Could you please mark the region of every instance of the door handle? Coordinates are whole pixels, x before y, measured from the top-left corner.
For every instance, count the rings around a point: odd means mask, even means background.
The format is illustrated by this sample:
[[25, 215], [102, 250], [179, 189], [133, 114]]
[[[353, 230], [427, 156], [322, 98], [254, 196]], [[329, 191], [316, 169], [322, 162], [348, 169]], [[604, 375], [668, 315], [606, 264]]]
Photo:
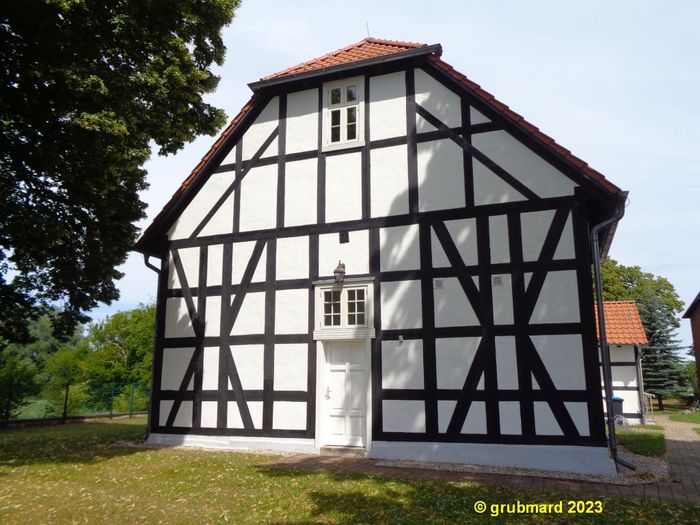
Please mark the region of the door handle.
[[325, 399], [330, 399], [330, 396], [331, 392], [330, 387], [326, 387], [325, 394]]

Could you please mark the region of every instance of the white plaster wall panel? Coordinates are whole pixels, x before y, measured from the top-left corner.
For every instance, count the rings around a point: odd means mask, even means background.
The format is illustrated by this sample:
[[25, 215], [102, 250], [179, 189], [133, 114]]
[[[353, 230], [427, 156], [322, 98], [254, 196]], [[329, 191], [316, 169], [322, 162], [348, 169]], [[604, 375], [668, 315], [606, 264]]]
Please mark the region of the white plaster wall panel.
[[338, 233], [319, 235], [319, 276], [332, 276], [335, 269], [340, 259], [346, 266], [347, 276], [361, 274], [369, 273], [369, 237], [367, 230], [349, 231], [349, 242], [345, 243], [340, 243]]
[[456, 405], [456, 401], [450, 400], [438, 400], [437, 404], [438, 416], [438, 433], [446, 433], [448, 427], [455, 409]]
[[548, 403], [546, 402], [534, 402], [535, 428], [535, 433], [538, 435], [563, 435], [563, 432], [552, 411]]
[[290, 290], [281, 290], [276, 292], [275, 319], [275, 334], [304, 334], [308, 332], [308, 308], [309, 294], [308, 289], [292, 289]]
[[221, 328], [220, 326], [221, 314], [221, 296], [211, 296], [206, 298], [205, 334], [205, 336], [219, 336]]
[[281, 430], [302, 430], [306, 429], [306, 415], [307, 411], [305, 402], [286, 402], [280, 401], [273, 403], [273, 428]]
[[218, 401], [201, 401], [201, 413], [200, 415], [201, 419], [200, 423], [202, 428], [217, 428], [218, 412]]
[[[438, 389], [462, 389], [464, 385], [468, 372], [471, 366], [479, 344], [481, 339], [480, 337], [470, 337], [466, 338], [437, 338], [435, 343], [436, 349], [436, 367], [437, 385]], [[483, 389], [483, 375], [478, 384], [478, 389]]]
[[336, 155], [326, 157], [326, 223], [361, 219], [362, 215], [361, 156], [360, 152]]
[[[269, 102], [245, 133], [242, 141], [242, 161], [251, 159], [274, 130], [278, 127], [279, 109], [279, 97], [275, 96]], [[278, 151], [276, 138], [263, 154], [262, 157], [276, 156]]]
[[282, 390], [303, 391], [307, 391], [307, 374], [308, 344], [276, 344], [274, 351], [274, 386], [275, 390]]
[[419, 211], [422, 212], [465, 207], [465, 200], [463, 158], [463, 152], [460, 146], [448, 139], [433, 141], [417, 144], [417, 165], [418, 179]]
[[172, 297], [166, 299], [166, 310], [165, 337], [190, 337], [195, 335], [190, 320], [186, 304], [185, 299], [180, 297]]
[[309, 238], [305, 236], [303, 237], [284, 237], [278, 239], [276, 248], [277, 252], [276, 277], [277, 280], [309, 278]]
[[317, 194], [317, 159], [313, 158], [299, 161], [287, 162], [285, 168], [285, 213], [284, 222], [285, 226], [292, 226], [317, 223], [317, 208], [316, 204]]
[[380, 241], [380, 271], [406, 270], [420, 269], [419, 226], [415, 223], [414, 225], [402, 226], [380, 229], [379, 235]]
[[[445, 221], [445, 226], [465, 265], [478, 265], [478, 254], [476, 224], [476, 220], [472, 218], [464, 219]], [[444, 267], [452, 267], [439, 240], [433, 230], [431, 236], [432, 257], [433, 267], [437, 268]]]
[[241, 188], [240, 231], [247, 231], [276, 228], [277, 180], [278, 166], [275, 164], [252, 168], [241, 182]]
[[586, 403], [576, 402], [563, 402], [581, 436], [589, 436], [590, 434], [588, 412], [588, 406]]
[[168, 232], [168, 239], [180, 239], [189, 237], [209, 212], [228, 187], [233, 183], [234, 177], [232, 172], [213, 173], [200, 189], [177, 219]]
[[481, 205], [502, 203], [527, 200], [524, 196], [510, 185], [504, 181], [478, 160], [473, 159], [474, 197], [475, 205]]
[[370, 150], [370, 212], [372, 217], [408, 214], [408, 183], [407, 150], [406, 144]]
[[[177, 250], [181, 260], [187, 284], [191, 288], [198, 286], [199, 270], [199, 254], [200, 250], [197, 246], [192, 248], [181, 248]], [[174, 261], [170, 253], [169, 276], [169, 288], [183, 288], [183, 283], [181, 283], [175, 267]]]
[[381, 283], [381, 313], [382, 329], [397, 329], [422, 328], [421, 283], [417, 280], [407, 281], [387, 282]]
[[[638, 390], [617, 390], [613, 389], [613, 396], [620, 397], [623, 399], [623, 413], [636, 413], [640, 412], [639, 403], [639, 394]], [[607, 408], [604, 402], [605, 410]], [[605, 397], [604, 391], [602, 396]]]
[[522, 434], [522, 429], [520, 413], [520, 403], [516, 401], [508, 401], [506, 402], [499, 402], [499, 417], [501, 434], [514, 435], [518, 435]]
[[[222, 284], [223, 268], [223, 245], [219, 244], [208, 245], [207, 262], [207, 286], [218, 286]], [[232, 268], [228, 268], [229, 273]]]
[[[161, 390], [178, 390], [182, 382], [190, 361], [194, 352], [194, 348], [164, 348], [163, 353], [161, 372]], [[192, 382], [190, 382], [187, 389], [192, 390]]]
[[[234, 243], [232, 250], [232, 284], [240, 284], [255, 247], [257, 241], [247, 241], [249, 242]], [[267, 245], [265, 245], [262, 251], [251, 281], [253, 283], [266, 281], [266, 267]]]
[[627, 366], [621, 366], [617, 365], [611, 367], [613, 384], [614, 387], [637, 387], [637, 369], [635, 365]]
[[[233, 192], [225, 200], [206, 224], [198, 235], [198, 237], [221, 234], [228, 234], [232, 233], [233, 229], [234, 201], [234, 196], [235, 192]], [[233, 182], [233, 175], [231, 172], [231, 178], [230, 182]]]
[[236, 159], [236, 153], [237, 145], [234, 145], [230, 151], [226, 156], [222, 162], [221, 164], [234, 164]]
[[[551, 224], [555, 214], [555, 210], [545, 210], [537, 212], [523, 213], [521, 217], [523, 256], [523, 261], [534, 261], [538, 259]], [[570, 259], [575, 258], [574, 240], [571, 214], [569, 214], [556, 249], [554, 255], [554, 259]]]
[[470, 107], [470, 122], [472, 125], [475, 124], [487, 123], [491, 121], [480, 112], [473, 107]]
[[471, 404], [461, 431], [464, 434], [486, 434], [487, 430], [486, 425], [485, 403], [482, 401], [473, 401]]
[[514, 323], [513, 308], [512, 279], [510, 274], [500, 274], [498, 275], [493, 275], [491, 279], [493, 306], [494, 323], [497, 325], [509, 325]]
[[497, 380], [498, 388], [502, 390], [514, 389], [518, 389], [518, 372], [516, 352], [515, 337], [509, 336], [496, 336], [495, 343], [497, 370]]
[[[240, 429], [244, 428], [238, 405], [236, 401], [229, 401], [227, 404], [227, 428], [233, 428]], [[248, 402], [247, 405], [255, 429], [262, 429], [262, 422], [263, 402]]]
[[159, 426], [165, 426], [174, 402], [173, 400], [160, 400], [159, 421]]
[[490, 247], [491, 263], [506, 263], [510, 262], [509, 249], [509, 243], [507, 215], [489, 216], [489, 229]]
[[286, 138], [286, 154], [314, 150], [318, 148], [318, 89], [309, 89], [288, 94], [287, 99]]
[[264, 345], [260, 344], [253, 345], [233, 345], [230, 347], [232, 356], [240, 379], [243, 390], [263, 390]]
[[[173, 427], [192, 427], [192, 413], [193, 401], [182, 401], [179, 409], [173, 423]], [[165, 426], [171, 409], [174, 402], [171, 400], [163, 400], [160, 405], [160, 425]]]
[[635, 363], [634, 345], [610, 345], [610, 360], [613, 362], [624, 362]]
[[203, 367], [202, 390], [218, 390], [219, 355], [219, 347], [205, 347], [203, 350]]
[[531, 323], [564, 323], [580, 321], [577, 278], [575, 269], [564, 271], [550, 271], [545, 278], [543, 286], [530, 320]]
[[424, 389], [423, 354], [422, 340], [404, 340], [403, 342], [395, 341], [382, 341], [382, 389]]
[[[436, 289], [433, 285], [435, 320], [435, 327], [462, 326], [474, 326], [479, 325], [478, 319], [457, 277], [449, 277], [440, 279], [443, 283], [442, 289]], [[476, 281], [475, 276], [472, 280]]]
[[472, 136], [472, 144], [507, 172], [542, 198], [573, 195], [576, 184], [561, 172], [503, 130], [476, 134]]
[[405, 72], [401, 71], [393, 73], [370, 77], [370, 140], [376, 140], [406, 135], [406, 93]]
[[243, 301], [241, 307], [231, 332], [232, 335], [236, 335], [259, 334], [264, 333], [265, 309], [265, 292], [247, 292]]
[[580, 335], [576, 334], [561, 335], [531, 336], [532, 341], [556, 388], [562, 390], [582, 390], [586, 389], [584, 369], [582, 340]]
[[424, 433], [426, 428], [425, 423], [425, 403], [421, 401], [389, 400], [382, 400], [383, 420], [383, 430], [386, 432], [399, 432]]
[[[415, 101], [447, 126], [452, 127], [461, 126], [461, 102], [459, 96], [421, 69], [415, 69]], [[418, 132], [430, 131], [435, 128], [419, 117], [417, 120], [417, 128]]]

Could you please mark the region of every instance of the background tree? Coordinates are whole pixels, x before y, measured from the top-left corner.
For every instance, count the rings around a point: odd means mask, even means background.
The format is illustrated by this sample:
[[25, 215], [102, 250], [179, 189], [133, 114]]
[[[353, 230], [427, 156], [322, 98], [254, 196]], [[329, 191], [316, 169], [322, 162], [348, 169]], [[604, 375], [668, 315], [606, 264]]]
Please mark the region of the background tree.
[[682, 349], [675, 336], [675, 330], [681, 325], [677, 315], [683, 310], [683, 304], [673, 286], [667, 279], [641, 270], [639, 266], [624, 266], [609, 258], [601, 263], [601, 272], [604, 300], [631, 300], [637, 303], [643, 325], [649, 340], [648, 344], [642, 347], [642, 363], [645, 391], [655, 395], [659, 403], [659, 408], [663, 411], [663, 400], [673, 396], [686, 394], [688, 389], [685, 379], [685, 368], [679, 353]]
[[61, 348], [47, 359], [45, 369], [47, 379], [44, 386], [44, 396], [53, 402], [55, 410], [61, 407], [61, 412], [64, 418], [70, 413], [75, 412], [85, 401], [85, 397], [79, 394], [84, 388], [71, 388], [83, 382], [85, 374], [83, 363], [83, 357], [85, 350], [84, 344], [75, 348], [67, 347]]
[[87, 321], [85, 313], [101, 302], [110, 303], [119, 296], [114, 281], [123, 275], [114, 268], [123, 262], [136, 237], [135, 222], [143, 216], [145, 206], [137, 194], [147, 186], [142, 165], [149, 158], [151, 142], [156, 145], [159, 155], [173, 153], [200, 134], [213, 134], [226, 122], [224, 112], [204, 102], [201, 95], [214, 91], [219, 80], [209, 68], [224, 61], [225, 49], [220, 32], [230, 22], [241, 0], [27, 0], [0, 3], [0, 232], [0, 337], [7, 341], [28, 340], [27, 320], [37, 317], [42, 309], [59, 302], [66, 306], [55, 322], [57, 333], [70, 334], [77, 323]]
[[36, 371], [32, 363], [25, 359], [22, 359], [15, 356], [4, 356], [0, 353], [0, 424], [5, 423], [15, 416], [17, 411], [27, 403], [29, 397], [37, 393], [38, 389], [37, 382], [35, 381]]

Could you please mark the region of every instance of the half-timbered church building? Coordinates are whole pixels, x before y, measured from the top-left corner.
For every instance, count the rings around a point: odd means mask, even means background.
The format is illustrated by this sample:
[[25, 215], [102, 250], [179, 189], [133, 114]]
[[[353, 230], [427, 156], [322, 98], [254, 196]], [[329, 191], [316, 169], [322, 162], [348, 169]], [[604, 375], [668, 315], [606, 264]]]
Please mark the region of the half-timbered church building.
[[[606, 444], [593, 306], [590, 230], [615, 213], [626, 193], [442, 60], [440, 46], [369, 39], [254, 82], [250, 99], [139, 240], [137, 250], [159, 260], [157, 331], [149, 429], [151, 442], [316, 452], [350, 446], [370, 457], [469, 462], [592, 472], [614, 472]], [[613, 235], [613, 226], [602, 230], [600, 245], [604, 253]]]

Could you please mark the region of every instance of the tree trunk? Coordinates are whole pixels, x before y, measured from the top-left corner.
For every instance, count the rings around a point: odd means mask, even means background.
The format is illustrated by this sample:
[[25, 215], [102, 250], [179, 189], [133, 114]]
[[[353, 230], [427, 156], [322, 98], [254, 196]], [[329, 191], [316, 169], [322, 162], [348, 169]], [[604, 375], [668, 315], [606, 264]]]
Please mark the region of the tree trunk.
[[659, 408], [660, 411], [664, 411], [663, 398], [659, 395], [657, 393], [657, 397]]
[[68, 407], [69, 391], [70, 385], [66, 383], [65, 392], [63, 410], [62, 419], [64, 425], [67, 417]]

